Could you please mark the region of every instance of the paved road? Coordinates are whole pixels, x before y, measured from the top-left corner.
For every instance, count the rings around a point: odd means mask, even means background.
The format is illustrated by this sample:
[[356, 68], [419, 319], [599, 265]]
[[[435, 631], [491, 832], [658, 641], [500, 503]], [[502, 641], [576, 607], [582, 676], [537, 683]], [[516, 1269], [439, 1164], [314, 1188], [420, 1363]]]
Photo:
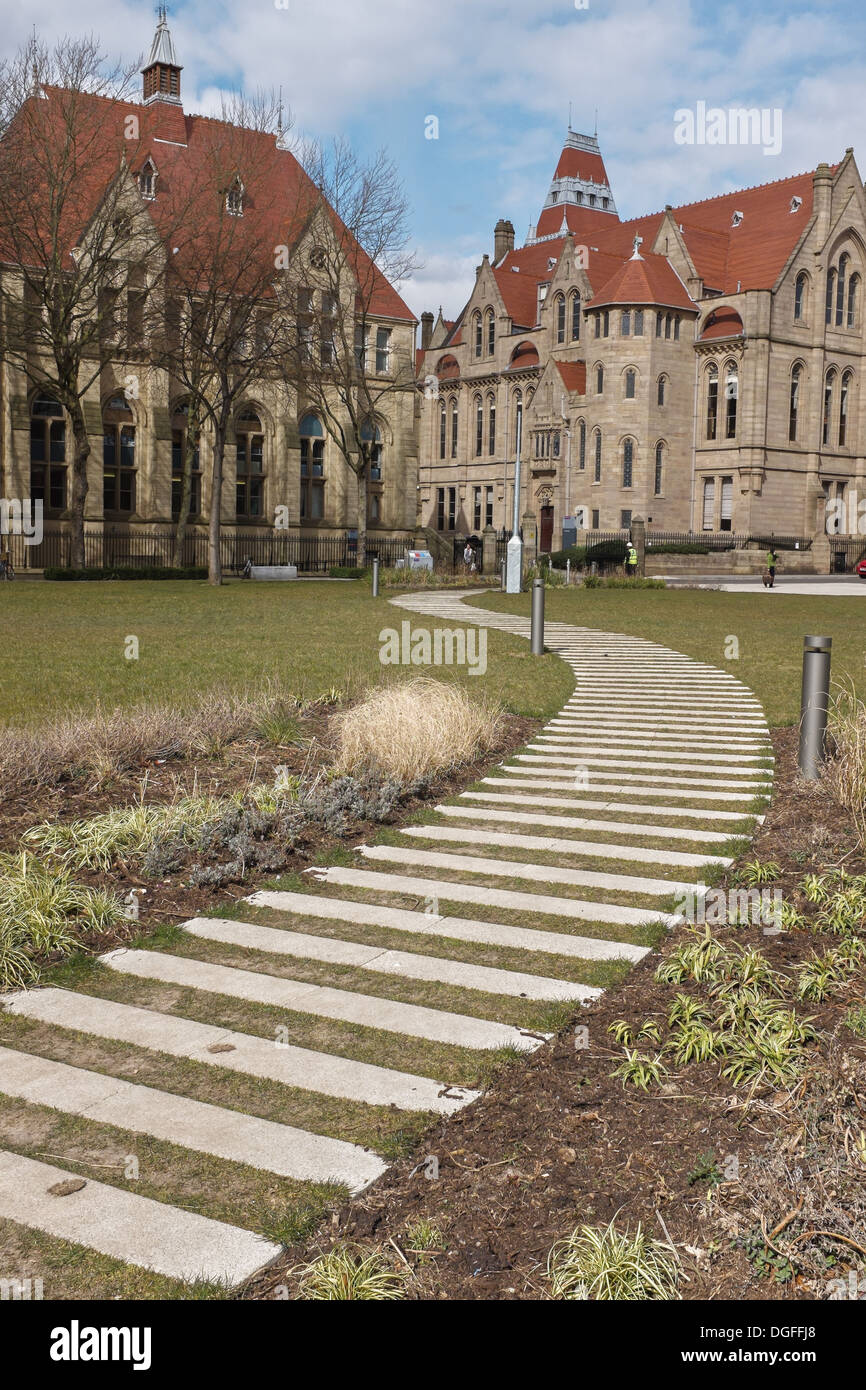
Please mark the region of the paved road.
[[[866, 596], [866, 581], [850, 575], [777, 575], [773, 593], [783, 592], [789, 595], [816, 595], [826, 597]], [[664, 577], [670, 587], [692, 587], [709, 588], [730, 592], [763, 592], [763, 586], [759, 575], [735, 576], [701, 575], [685, 576], [678, 574]]]

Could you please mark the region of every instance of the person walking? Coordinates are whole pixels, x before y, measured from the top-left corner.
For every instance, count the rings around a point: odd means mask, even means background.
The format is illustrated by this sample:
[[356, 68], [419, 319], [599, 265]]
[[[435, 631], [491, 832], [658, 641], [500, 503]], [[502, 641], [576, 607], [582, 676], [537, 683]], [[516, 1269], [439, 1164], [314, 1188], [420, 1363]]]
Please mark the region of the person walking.
[[627, 542], [625, 558], [625, 573], [627, 578], [633, 578], [637, 575], [638, 559], [638, 555], [635, 547], [631, 539]]
[[768, 551], [767, 558], [767, 566], [768, 582], [767, 587], [772, 588], [774, 585], [776, 571], [777, 557], [776, 552], [772, 548]]
[[464, 565], [466, 572], [469, 573], [473, 571], [475, 567], [474, 560], [474, 549], [468, 539], [463, 554]]

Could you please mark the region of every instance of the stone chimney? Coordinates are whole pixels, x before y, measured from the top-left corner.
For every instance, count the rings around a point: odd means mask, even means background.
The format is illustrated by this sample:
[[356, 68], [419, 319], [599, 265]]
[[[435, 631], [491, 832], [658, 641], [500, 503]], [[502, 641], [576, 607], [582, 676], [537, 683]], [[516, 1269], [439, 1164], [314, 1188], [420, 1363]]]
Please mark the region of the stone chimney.
[[818, 166], [813, 176], [813, 213], [816, 219], [816, 233], [818, 244], [821, 245], [829, 232], [830, 226], [833, 175], [829, 165], [823, 161]]
[[420, 345], [422, 350], [428, 349], [430, 345], [432, 337], [434, 322], [434, 315], [428, 311], [421, 314], [421, 330]]
[[494, 264], [499, 264], [506, 254], [514, 250], [515, 240], [515, 232], [513, 224], [508, 220], [500, 219], [496, 225], [494, 233]]

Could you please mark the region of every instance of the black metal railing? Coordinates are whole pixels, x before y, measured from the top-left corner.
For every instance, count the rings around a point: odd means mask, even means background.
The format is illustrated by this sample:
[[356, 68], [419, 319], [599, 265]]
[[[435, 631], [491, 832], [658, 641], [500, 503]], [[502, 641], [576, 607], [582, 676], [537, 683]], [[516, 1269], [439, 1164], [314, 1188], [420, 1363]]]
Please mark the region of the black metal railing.
[[[302, 536], [268, 528], [225, 531], [220, 538], [221, 563], [226, 572], [240, 572], [248, 559], [257, 565], [296, 565], [302, 572], [326, 572], [335, 566], [356, 566], [358, 562], [357, 538], [351, 533], [327, 536]], [[175, 536], [173, 528], [126, 527], [85, 527], [85, 567], [90, 568], [131, 567], [135, 568], [170, 567], [173, 563]], [[14, 568], [21, 571], [70, 566], [72, 538], [68, 528], [48, 525], [39, 544], [30, 546], [22, 535], [3, 536], [0, 548], [9, 550]], [[379, 537], [373, 533], [367, 536], [366, 561], [378, 558], [383, 565], [394, 565], [413, 543], [409, 532], [404, 536]], [[184, 541], [182, 561], [184, 567], [206, 567], [208, 563], [208, 534], [203, 528], [188, 531]]]

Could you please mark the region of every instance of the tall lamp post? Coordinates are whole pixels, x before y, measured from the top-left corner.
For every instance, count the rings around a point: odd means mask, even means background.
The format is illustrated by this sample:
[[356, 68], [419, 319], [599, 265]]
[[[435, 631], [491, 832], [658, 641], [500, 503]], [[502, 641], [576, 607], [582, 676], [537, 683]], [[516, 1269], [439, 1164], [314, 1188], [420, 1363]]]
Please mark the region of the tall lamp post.
[[520, 593], [522, 585], [523, 545], [519, 532], [523, 406], [522, 399], [516, 406], [516, 451], [512, 530], [512, 536], [507, 545], [506, 576], [506, 592], [510, 594]]

